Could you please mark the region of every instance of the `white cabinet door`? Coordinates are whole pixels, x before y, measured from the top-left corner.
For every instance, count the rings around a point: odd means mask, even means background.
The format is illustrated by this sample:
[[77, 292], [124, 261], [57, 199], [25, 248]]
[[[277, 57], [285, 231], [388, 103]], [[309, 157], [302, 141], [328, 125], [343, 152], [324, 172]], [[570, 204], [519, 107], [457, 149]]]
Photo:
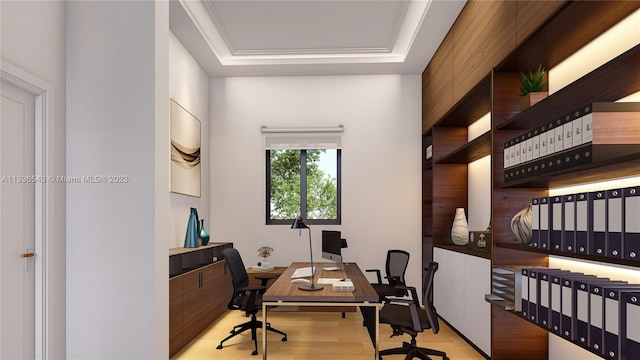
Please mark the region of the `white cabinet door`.
[[449, 295], [448, 284], [452, 281], [448, 278], [452, 276], [452, 271], [446, 268], [449, 263], [448, 259], [449, 251], [439, 248], [433, 248], [433, 261], [438, 263], [439, 267], [435, 275], [434, 280], [433, 291], [434, 305], [436, 308], [437, 312], [441, 317], [449, 322], [454, 310], [449, 302], [448, 303]]
[[435, 247], [433, 256], [434, 261], [438, 262], [439, 267], [434, 280], [434, 304], [439, 315], [487, 354], [491, 354], [491, 331], [490, 327], [491, 321], [490, 304], [484, 300], [484, 295], [490, 293], [491, 269], [490, 260], [443, 249]]
[[491, 354], [491, 305], [483, 297], [491, 292], [491, 267], [490, 260], [478, 257], [466, 255], [466, 270], [467, 276], [466, 287], [466, 306], [465, 310], [466, 314], [466, 324], [464, 332], [467, 338], [487, 354]]
[[447, 300], [453, 308], [453, 313], [450, 319], [450, 324], [460, 331], [464, 333], [465, 331], [467, 320], [467, 315], [465, 310], [466, 306], [466, 279], [467, 275], [466, 266], [466, 255], [458, 252], [449, 252], [449, 263], [446, 271], [450, 273], [450, 282], [448, 291], [449, 295]]

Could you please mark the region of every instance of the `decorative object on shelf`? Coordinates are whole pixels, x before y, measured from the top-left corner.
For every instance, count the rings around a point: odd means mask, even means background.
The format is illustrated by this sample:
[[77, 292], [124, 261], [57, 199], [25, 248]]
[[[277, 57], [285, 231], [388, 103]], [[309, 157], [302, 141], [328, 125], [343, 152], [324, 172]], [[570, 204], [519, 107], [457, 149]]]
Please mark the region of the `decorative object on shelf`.
[[192, 207], [190, 210], [190, 215], [188, 220], [185, 238], [184, 245], [185, 248], [195, 248], [199, 247], [199, 221], [198, 216], [197, 209]]
[[310, 291], [317, 291], [323, 289], [324, 286], [321, 284], [315, 284], [315, 274], [313, 262], [312, 244], [310, 227], [306, 225], [303, 221], [301, 217], [299, 217], [293, 221], [295, 222], [291, 225], [291, 229], [299, 229], [301, 237], [301, 229], [307, 229], [309, 233], [309, 240], [311, 271], [311, 284], [301, 284], [297, 287], [301, 290]]
[[491, 247], [491, 231], [469, 231], [469, 247], [476, 250], [486, 251], [490, 251]]
[[459, 245], [466, 245], [469, 240], [469, 234], [468, 225], [466, 217], [464, 208], [456, 208], [455, 215], [453, 222], [451, 233], [451, 238], [454, 244]]
[[511, 227], [512, 231], [516, 237], [522, 244], [527, 245], [531, 244], [532, 232], [532, 206], [530, 203], [529, 205], [514, 215], [511, 221]]
[[542, 65], [539, 65], [534, 74], [530, 70], [527, 77], [526, 73], [520, 72], [520, 80], [521, 84], [520, 93], [522, 97], [520, 107], [521, 107], [521, 111], [533, 105], [548, 96], [548, 92], [544, 92], [546, 85], [546, 72]]
[[491, 294], [485, 294], [485, 300], [505, 310], [520, 312], [522, 311], [522, 301], [521, 297], [522, 291], [522, 268], [517, 266], [505, 266], [501, 267], [492, 267], [492, 285]]
[[206, 229], [204, 225], [204, 219], [200, 219], [200, 223], [199, 236], [201, 243], [202, 247], [208, 244], [210, 239], [210, 234]]
[[270, 259], [271, 253], [275, 250], [271, 247], [265, 246], [261, 246], [257, 251], [258, 259], [257, 265], [259, 269], [264, 270], [272, 270], [274, 267], [270, 265]]
[[201, 125], [199, 120], [179, 104], [175, 100], [171, 99], [171, 164], [170, 191], [176, 193], [197, 197], [200, 197], [201, 191]]

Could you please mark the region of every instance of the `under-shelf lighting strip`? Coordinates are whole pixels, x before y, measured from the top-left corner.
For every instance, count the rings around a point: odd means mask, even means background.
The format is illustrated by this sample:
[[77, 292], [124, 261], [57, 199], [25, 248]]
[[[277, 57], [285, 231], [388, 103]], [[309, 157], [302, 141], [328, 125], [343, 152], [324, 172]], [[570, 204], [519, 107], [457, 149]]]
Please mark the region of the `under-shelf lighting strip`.
[[556, 66], [548, 70], [548, 81], [549, 95], [556, 92], [578, 79], [640, 43], [640, 10], [637, 10], [614, 26], [602, 34]]

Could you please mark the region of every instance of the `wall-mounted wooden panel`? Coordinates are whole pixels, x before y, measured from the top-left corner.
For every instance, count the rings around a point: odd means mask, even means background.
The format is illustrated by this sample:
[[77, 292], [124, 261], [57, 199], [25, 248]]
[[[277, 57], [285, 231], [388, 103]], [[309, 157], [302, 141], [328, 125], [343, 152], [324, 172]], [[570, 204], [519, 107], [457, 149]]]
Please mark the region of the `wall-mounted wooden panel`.
[[468, 168], [466, 164], [434, 164], [433, 181], [433, 244], [453, 244], [451, 240], [451, 228], [455, 213], [456, 207], [462, 207], [468, 210], [467, 196], [468, 180]]
[[516, 23], [517, 28], [516, 35], [517, 44], [518, 46], [525, 40], [559, 9], [567, 1], [560, 1], [518, 0], [516, 3], [517, 8], [516, 10], [517, 14]]
[[434, 55], [429, 64], [423, 73], [422, 79], [423, 93], [423, 104], [422, 131], [424, 135], [434, 124], [452, 108], [454, 103], [453, 98], [453, 37], [452, 32], [449, 32]]
[[548, 338], [547, 331], [509, 312], [492, 307], [492, 321], [494, 328], [492, 339], [492, 360], [541, 360], [548, 359]]
[[552, 68], [630, 14], [640, 8], [640, 1], [571, 1], [560, 8], [559, 12], [549, 18], [542, 28], [536, 31], [518, 46], [518, 50], [513, 53], [498, 66], [501, 71], [520, 71], [524, 69], [535, 69], [540, 63], [548, 69]]
[[453, 52], [454, 64], [454, 103], [460, 99], [485, 77], [493, 68], [516, 48], [516, 1], [468, 1], [453, 27], [454, 48]]

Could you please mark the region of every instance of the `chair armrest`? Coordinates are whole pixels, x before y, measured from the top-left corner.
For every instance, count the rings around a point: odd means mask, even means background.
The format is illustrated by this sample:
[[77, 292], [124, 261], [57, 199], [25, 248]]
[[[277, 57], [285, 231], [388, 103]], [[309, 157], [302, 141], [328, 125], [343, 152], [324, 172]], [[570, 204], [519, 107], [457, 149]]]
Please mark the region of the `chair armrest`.
[[385, 279], [387, 279], [388, 283], [391, 285], [405, 285], [400, 281], [400, 277], [398, 276], [386, 276]]
[[262, 280], [266, 280], [275, 279], [275, 276], [271, 275], [255, 275], [254, 277], [257, 279]]
[[378, 284], [382, 284], [382, 280], [381, 273], [379, 269], [367, 269], [366, 272], [375, 272], [377, 276], [377, 281]]
[[245, 286], [247, 287], [242, 287], [238, 288], [238, 291], [247, 291], [254, 292], [267, 289], [266, 288], [266, 286]]
[[255, 278], [256, 279], [261, 281], [261, 286], [262, 286], [266, 287], [268, 280], [275, 279], [276, 277], [277, 276], [269, 275], [256, 275]]
[[246, 303], [246, 307], [247, 309], [251, 309], [255, 307], [256, 301], [258, 294], [259, 294], [263, 293], [266, 288], [265, 286], [248, 286], [244, 287], [238, 288], [238, 292], [239, 291], [249, 292], [248, 298]]
[[416, 288], [414, 287], [408, 286], [396, 285], [395, 287], [396, 289], [405, 291], [410, 293], [411, 297], [411, 301], [417, 306], [419, 307], [420, 305], [420, 301], [418, 297]]

